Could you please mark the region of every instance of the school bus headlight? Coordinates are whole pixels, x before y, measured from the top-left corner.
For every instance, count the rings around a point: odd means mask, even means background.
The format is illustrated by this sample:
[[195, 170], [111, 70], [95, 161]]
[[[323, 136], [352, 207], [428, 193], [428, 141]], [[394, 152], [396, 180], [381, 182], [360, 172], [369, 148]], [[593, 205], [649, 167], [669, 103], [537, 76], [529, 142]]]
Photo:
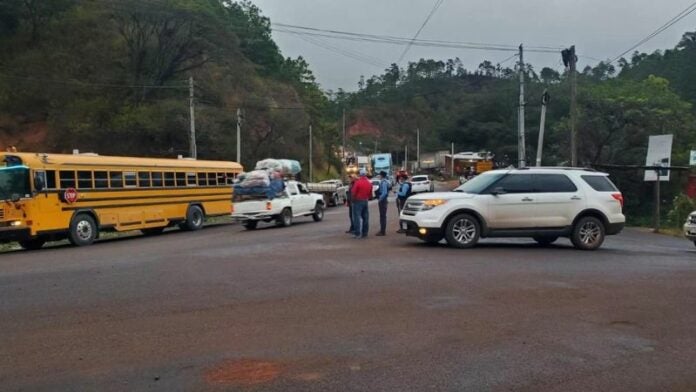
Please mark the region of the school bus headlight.
[[10, 225], [13, 226], [21, 226], [22, 222], [18, 220], [14, 221], [11, 221]]
[[430, 200], [425, 200], [423, 204], [424, 208], [424, 209], [428, 210], [444, 204], [448, 201], [447, 200], [441, 199], [428, 199]]

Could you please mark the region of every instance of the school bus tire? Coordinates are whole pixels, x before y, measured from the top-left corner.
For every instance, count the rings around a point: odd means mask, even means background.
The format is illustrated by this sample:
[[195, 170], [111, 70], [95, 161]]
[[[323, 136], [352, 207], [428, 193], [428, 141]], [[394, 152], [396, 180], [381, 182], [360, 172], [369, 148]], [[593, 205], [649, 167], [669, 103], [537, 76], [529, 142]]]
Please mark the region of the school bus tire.
[[203, 211], [200, 206], [196, 205], [190, 205], [187, 210], [186, 219], [180, 226], [185, 230], [190, 231], [194, 231], [199, 230], [204, 226], [205, 215]]
[[72, 219], [69, 227], [68, 236], [70, 243], [76, 246], [84, 246], [92, 244], [98, 236], [99, 229], [94, 218], [89, 213], [77, 213]]
[[43, 245], [47, 242], [45, 238], [39, 237], [35, 237], [37, 238], [32, 238], [24, 240], [19, 240], [19, 244], [23, 249], [28, 250], [37, 250], [43, 247]]

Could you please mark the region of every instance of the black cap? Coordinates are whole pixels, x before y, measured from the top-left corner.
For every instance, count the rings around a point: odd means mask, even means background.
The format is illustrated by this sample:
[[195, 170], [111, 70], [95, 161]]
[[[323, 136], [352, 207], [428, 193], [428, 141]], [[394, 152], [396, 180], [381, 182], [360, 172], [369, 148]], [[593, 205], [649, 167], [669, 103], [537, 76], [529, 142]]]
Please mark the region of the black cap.
[[386, 171], [382, 171], [378, 174], [380, 174], [380, 176], [385, 177], [387, 177], [387, 173]]

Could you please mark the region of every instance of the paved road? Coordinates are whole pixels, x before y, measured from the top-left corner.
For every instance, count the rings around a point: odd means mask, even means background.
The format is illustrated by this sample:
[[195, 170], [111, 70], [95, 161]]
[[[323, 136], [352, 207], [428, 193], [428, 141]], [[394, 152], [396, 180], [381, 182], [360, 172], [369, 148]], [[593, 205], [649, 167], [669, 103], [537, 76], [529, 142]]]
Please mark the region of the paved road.
[[128, 391], [132, 390], [409, 391], [483, 391], [490, 390], [541, 391], [696, 391], [696, 248], [683, 240], [631, 230], [608, 240], [602, 250], [588, 253], [574, 250], [566, 240], [544, 249], [527, 240], [487, 240], [478, 248], [460, 251], [441, 246], [431, 247], [395, 234], [395, 219], [387, 237], [355, 241], [346, 235], [345, 208], [330, 209], [324, 222], [314, 223], [309, 219], [285, 229], [265, 228], [250, 233], [235, 225], [217, 225], [192, 234], [175, 231], [157, 237], [108, 240], [86, 248], [58, 247], [35, 252], [13, 252], [0, 255], [0, 390], [63, 390]]

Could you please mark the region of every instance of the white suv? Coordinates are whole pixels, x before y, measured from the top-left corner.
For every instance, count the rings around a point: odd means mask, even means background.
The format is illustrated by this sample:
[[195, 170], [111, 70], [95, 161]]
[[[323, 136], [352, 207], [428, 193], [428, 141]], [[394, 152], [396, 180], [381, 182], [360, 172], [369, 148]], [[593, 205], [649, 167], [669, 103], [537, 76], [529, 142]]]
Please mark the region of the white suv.
[[539, 244], [548, 245], [560, 237], [569, 237], [576, 248], [593, 251], [601, 246], [606, 235], [618, 234], [624, 228], [625, 218], [622, 212], [623, 196], [609, 179], [607, 174], [586, 169], [570, 168], [523, 168], [488, 171], [463, 184], [452, 192], [434, 193], [409, 197], [400, 216], [400, 225], [407, 235], [418, 237], [427, 243], [436, 243], [445, 238], [449, 245], [460, 248], [468, 248], [476, 245], [481, 237], [533, 237]]

